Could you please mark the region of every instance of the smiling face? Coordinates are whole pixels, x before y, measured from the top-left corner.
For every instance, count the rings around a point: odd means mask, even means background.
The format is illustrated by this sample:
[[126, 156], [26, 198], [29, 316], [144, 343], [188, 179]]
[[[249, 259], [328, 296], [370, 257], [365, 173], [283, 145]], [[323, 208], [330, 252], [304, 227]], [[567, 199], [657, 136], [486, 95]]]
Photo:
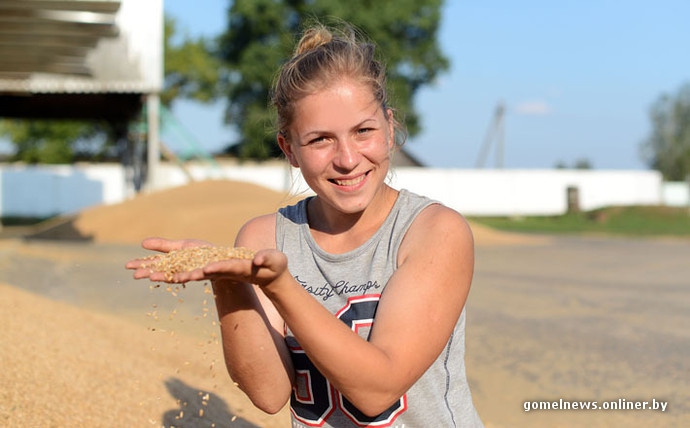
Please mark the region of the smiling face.
[[294, 104], [294, 119], [287, 131], [287, 136], [278, 134], [278, 142], [290, 163], [300, 169], [306, 182], [315, 193], [320, 202], [344, 214], [360, 213], [380, 197], [385, 187], [384, 181], [388, 172], [391, 151], [393, 147], [393, 122], [389, 115], [375, 99], [369, 86], [347, 79], [335, 82], [324, 89], [301, 99]]

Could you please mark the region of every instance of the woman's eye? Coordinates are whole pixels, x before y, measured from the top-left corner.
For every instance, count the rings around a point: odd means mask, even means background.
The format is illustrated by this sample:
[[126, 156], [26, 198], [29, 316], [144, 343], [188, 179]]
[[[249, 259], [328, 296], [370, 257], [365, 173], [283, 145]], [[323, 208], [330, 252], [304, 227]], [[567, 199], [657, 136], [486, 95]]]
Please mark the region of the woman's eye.
[[357, 130], [358, 134], [365, 134], [374, 130], [371, 128], [361, 128]]
[[330, 140], [331, 139], [327, 136], [319, 136], [306, 141], [305, 145], [314, 146], [320, 146], [327, 145]]

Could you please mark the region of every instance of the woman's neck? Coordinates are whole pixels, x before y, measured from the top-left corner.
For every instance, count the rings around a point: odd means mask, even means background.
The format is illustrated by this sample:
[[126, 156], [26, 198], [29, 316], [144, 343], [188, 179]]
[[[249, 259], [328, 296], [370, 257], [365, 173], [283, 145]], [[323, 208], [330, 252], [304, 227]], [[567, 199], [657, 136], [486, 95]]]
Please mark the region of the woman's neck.
[[343, 253], [358, 247], [368, 240], [380, 227], [384, 223], [396, 200], [399, 192], [385, 184], [371, 203], [362, 211], [355, 213], [344, 213], [335, 209], [316, 197], [311, 200], [307, 208], [309, 226], [313, 237], [319, 246], [327, 252], [336, 253]]

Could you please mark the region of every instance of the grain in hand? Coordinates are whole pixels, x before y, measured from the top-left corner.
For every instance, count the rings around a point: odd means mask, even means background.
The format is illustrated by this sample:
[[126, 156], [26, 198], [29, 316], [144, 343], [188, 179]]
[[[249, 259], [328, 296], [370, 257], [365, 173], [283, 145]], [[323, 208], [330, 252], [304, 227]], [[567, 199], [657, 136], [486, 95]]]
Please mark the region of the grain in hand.
[[231, 259], [254, 259], [255, 251], [242, 247], [204, 246], [169, 251], [168, 253], [149, 257], [146, 262], [142, 264], [142, 268], [149, 269], [154, 272], [164, 272], [167, 281], [171, 281], [176, 273], [188, 272], [202, 268], [210, 263], [220, 261]]

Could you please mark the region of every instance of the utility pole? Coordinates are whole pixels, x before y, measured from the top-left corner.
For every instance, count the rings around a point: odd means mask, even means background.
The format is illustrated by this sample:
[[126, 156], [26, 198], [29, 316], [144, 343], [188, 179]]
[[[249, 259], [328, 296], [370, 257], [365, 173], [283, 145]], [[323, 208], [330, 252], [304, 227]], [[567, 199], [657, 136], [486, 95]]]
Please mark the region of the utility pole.
[[483, 168], [486, 162], [486, 159], [493, 143], [494, 139], [496, 140], [495, 163], [496, 167], [500, 169], [504, 168], [505, 135], [505, 125], [504, 123], [505, 107], [503, 103], [499, 102], [496, 107], [495, 111], [480, 152], [476, 164], [476, 168]]

